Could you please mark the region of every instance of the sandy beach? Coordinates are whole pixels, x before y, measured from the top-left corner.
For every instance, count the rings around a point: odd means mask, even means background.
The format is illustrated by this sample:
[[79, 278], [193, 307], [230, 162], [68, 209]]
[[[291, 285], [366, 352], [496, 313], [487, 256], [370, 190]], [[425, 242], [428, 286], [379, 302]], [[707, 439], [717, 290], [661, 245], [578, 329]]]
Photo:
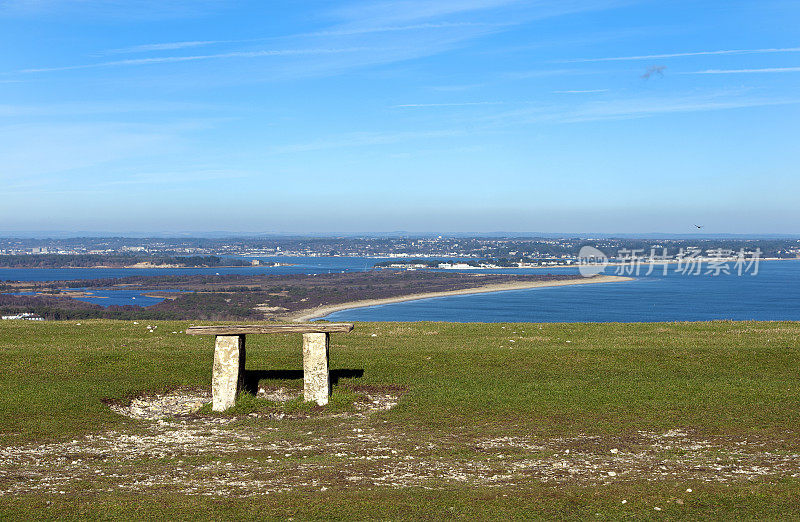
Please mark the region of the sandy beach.
[[387, 298], [356, 301], [322, 306], [311, 309], [302, 310], [286, 315], [285, 318], [295, 322], [299, 322], [315, 320], [337, 311], [417, 300], [438, 297], [443, 297], [457, 295], [464, 295], [545, 287], [630, 281], [634, 279], [630, 277], [604, 275], [571, 280], [519, 282], [489, 285], [472, 288], [440, 292], [419, 293]]

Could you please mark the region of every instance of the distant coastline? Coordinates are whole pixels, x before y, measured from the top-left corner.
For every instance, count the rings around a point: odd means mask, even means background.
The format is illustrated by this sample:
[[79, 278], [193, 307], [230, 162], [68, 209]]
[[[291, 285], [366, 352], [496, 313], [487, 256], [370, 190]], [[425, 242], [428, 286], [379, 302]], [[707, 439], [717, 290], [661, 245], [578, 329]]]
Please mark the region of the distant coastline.
[[207, 269], [230, 268], [265, 268], [295, 266], [298, 265], [287, 263], [278, 263], [274, 264], [244, 265], [195, 266], [179, 265], [166, 264], [166, 265], [139, 264], [122, 266], [103, 265], [91, 266], [73, 266], [43, 267], [39, 266], [33, 267], [28, 267], [20, 266], [10, 267], [0, 266], [0, 269], [7, 270], [51, 270], [74, 269]]
[[507, 291], [546, 287], [631, 281], [635, 278], [610, 275], [601, 275], [588, 278], [550, 281], [538, 281], [518, 282], [495, 284], [472, 288], [447, 291], [411, 294], [403, 296], [348, 302], [322, 306], [310, 309], [300, 310], [284, 316], [284, 318], [295, 322], [311, 321], [322, 318], [332, 313], [344, 310], [404, 302], [431, 298]]
[[[542, 269], [565, 268], [591, 267], [606, 266], [610, 267], [623, 266], [632, 266], [632, 261], [616, 261], [605, 263], [586, 263], [582, 264], [576, 263], [571, 264], [553, 265], [524, 266], [522, 267], [517, 266], [505, 267], [476, 267], [470, 268], [476, 270], [518, 269]], [[640, 259], [638, 262], [639, 266], [656, 266], [673, 264], [677, 264], [680, 262], [674, 259], [653, 261], [652, 263], [646, 259]], [[759, 262], [770, 261], [800, 261], [800, 258], [759, 258]], [[704, 258], [696, 258], [689, 260], [683, 260], [684, 264], [692, 262], [697, 263], [707, 263], [711, 261], [717, 261], [716, 259]], [[452, 268], [430, 268], [433, 270], [460, 270]], [[734, 262], [736, 259], [729, 259], [728, 262]]]

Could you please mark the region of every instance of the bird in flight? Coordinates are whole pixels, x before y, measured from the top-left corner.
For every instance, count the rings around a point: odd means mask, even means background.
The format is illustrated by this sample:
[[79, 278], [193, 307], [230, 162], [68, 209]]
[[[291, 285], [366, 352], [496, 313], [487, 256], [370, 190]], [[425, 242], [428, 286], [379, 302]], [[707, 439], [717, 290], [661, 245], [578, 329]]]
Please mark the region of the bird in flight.
[[704, 226], [700, 225], [695, 224], [694, 226], [698, 229], [702, 229], [703, 227]]

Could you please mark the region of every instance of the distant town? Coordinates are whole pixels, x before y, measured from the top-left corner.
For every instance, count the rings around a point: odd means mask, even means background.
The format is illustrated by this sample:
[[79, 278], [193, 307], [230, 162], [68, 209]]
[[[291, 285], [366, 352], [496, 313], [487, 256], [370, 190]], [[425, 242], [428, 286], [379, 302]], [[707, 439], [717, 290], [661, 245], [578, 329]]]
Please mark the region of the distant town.
[[428, 237], [355, 237], [205, 238], [90, 238], [42, 239], [0, 238], [0, 267], [47, 266], [131, 266], [215, 266], [252, 263], [270, 264], [256, 260], [246, 261], [237, 258], [313, 257], [326, 256], [382, 258], [400, 258], [394, 263], [378, 263], [378, 268], [474, 268], [560, 266], [578, 263], [580, 248], [590, 245], [607, 254], [611, 262], [632, 256], [670, 260], [690, 252], [697, 252], [714, 257], [734, 256], [738, 252], [758, 252], [762, 259], [791, 259], [800, 257], [800, 239], [645, 239], [615, 238], [459, 237], [433, 236]]

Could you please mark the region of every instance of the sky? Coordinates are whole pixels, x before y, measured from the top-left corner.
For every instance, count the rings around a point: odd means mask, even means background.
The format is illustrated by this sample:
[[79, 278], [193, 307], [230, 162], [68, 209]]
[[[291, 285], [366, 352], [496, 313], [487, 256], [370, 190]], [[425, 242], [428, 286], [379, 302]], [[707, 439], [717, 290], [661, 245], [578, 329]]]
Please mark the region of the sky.
[[790, 0], [418, 0], [376, 1], [269, 0], [0, 0], [0, 231], [209, 232], [309, 234], [504, 232], [515, 233], [691, 233], [700, 224], [704, 233], [800, 234], [800, 145], [800, 3]]

